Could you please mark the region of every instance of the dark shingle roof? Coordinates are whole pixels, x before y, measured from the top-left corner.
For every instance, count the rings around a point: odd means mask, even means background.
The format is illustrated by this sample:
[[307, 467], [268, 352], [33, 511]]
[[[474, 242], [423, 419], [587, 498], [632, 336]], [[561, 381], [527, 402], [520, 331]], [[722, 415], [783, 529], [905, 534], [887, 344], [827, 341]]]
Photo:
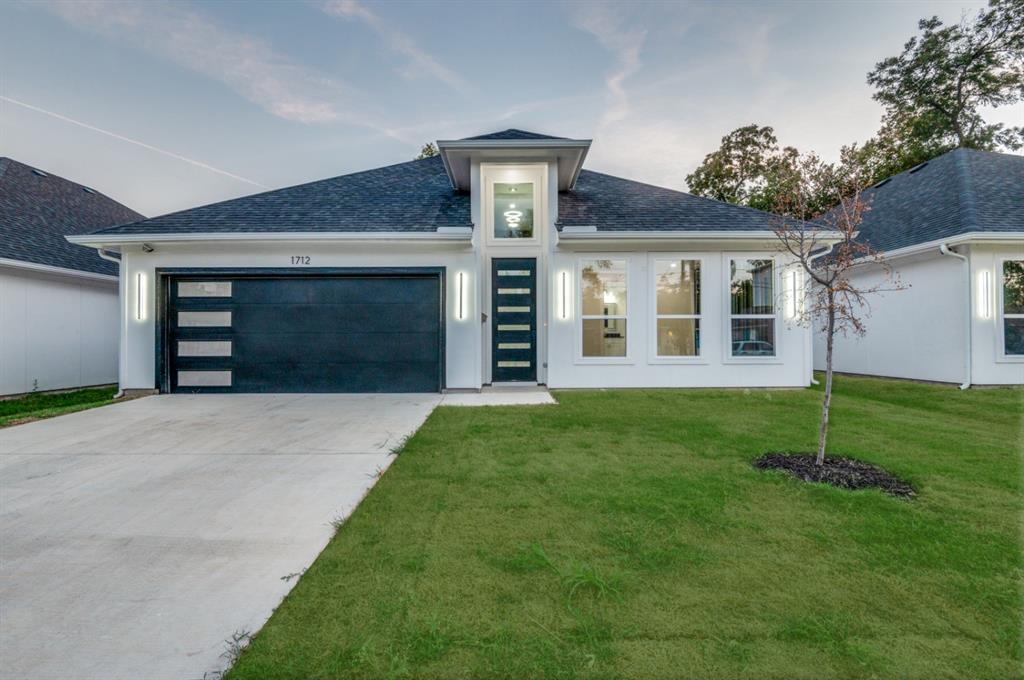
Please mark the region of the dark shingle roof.
[[423, 159], [257, 194], [169, 214], [101, 231], [105, 234], [232, 232], [329, 232], [395, 231], [433, 232], [439, 227], [471, 227], [469, 194], [452, 190], [440, 156]]
[[888, 251], [972, 232], [1024, 232], [1024, 157], [1015, 155], [966, 149], [956, 149], [933, 159], [922, 166], [896, 175], [863, 193], [870, 207], [859, 226], [860, 238], [878, 251]]
[[773, 229], [772, 217], [769, 213], [592, 171], [582, 170], [574, 190], [560, 194], [558, 204], [559, 210], [558, 227], [575, 226], [594, 226], [600, 231], [754, 231]]
[[66, 242], [64, 235], [92, 232], [100, 228], [138, 220], [143, 216], [108, 197], [71, 181], [38, 170], [9, 158], [0, 157], [0, 258], [116, 276], [118, 272], [115, 265], [98, 257], [94, 250]]
[[505, 130], [466, 138], [462, 141], [477, 140], [563, 140], [569, 138], [548, 135], [516, 129], [507, 129]]
[[[433, 232], [439, 227], [471, 227], [469, 193], [452, 190], [440, 156], [423, 159], [217, 203], [104, 230], [102, 234], [200, 233], [205, 232], [319, 232], [390, 231]], [[583, 170], [573, 191], [560, 193], [558, 226], [596, 226], [599, 230], [696, 231], [752, 231], [772, 229], [771, 216], [764, 212], [599, 173]]]

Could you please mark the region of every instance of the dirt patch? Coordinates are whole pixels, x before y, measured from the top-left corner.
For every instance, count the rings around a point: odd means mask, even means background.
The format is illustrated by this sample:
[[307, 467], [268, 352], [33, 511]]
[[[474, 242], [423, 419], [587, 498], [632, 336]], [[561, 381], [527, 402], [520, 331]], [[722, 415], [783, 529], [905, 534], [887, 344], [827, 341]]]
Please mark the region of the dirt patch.
[[754, 466], [759, 469], [768, 470], [780, 470], [807, 482], [824, 483], [840, 488], [853, 490], [872, 488], [877, 488], [891, 495], [903, 498], [913, 498], [916, 493], [914, 489], [909, 483], [874, 465], [854, 459], [827, 456], [822, 466], [815, 465], [815, 454], [771, 452], [764, 455], [754, 461]]

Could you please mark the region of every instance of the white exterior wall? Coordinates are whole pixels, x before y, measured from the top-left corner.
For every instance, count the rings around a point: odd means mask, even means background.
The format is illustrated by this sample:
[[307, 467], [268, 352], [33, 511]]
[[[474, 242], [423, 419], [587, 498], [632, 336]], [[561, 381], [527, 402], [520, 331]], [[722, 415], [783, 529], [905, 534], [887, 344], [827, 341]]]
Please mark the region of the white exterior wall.
[[[972, 383], [979, 385], [1024, 384], [1024, 357], [1005, 356], [1001, 329], [1002, 323], [1000, 299], [1001, 293], [1002, 262], [1007, 259], [1024, 259], [1024, 244], [1014, 245], [999, 245], [973, 244], [970, 249], [972, 301]], [[987, 293], [981, 289], [987, 284]]]
[[[126, 291], [124, 341], [123, 348], [121, 389], [155, 389], [157, 385], [155, 350], [156, 340], [156, 269], [161, 268], [300, 268], [291, 264], [291, 256], [310, 255], [310, 264], [302, 269], [360, 267], [444, 267], [447, 318], [445, 328], [446, 366], [446, 387], [451, 388], [477, 388], [481, 387], [480, 364], [481, 342], [477, 291], [479, 284], [474, 253], [468, 245], [402, 244], [392, 243], [298, 243], [244, 244], [228, 242], [170, 245], [156, 244], [154, 253], [144, 253], [139, 248], [125, 249], [122, 258], [122, 268]], [[458, 307], [457, 275], [460, 271], [465, 274], [464, 319], [454, 318]], [[140, 273], [143, 277], [144, 298], [142, 318], [138, 319], [137, 287]]]
[[[792, 286], [787, 289], [783, 284], [790, 261], [773, 251], [730, 250], [696, 251], [664, 248], [656, 250], [609, 251], [555, 251], [549, 276], [550, 306], [548, 385], [555, 388], [635, 387], [801, 387], [808, 385], [811, 377], [811, 330], [787, 318]], [[666, 255], [702, 260], [701, 318], [700, 322], [701, 354], [700, 358], [665, 358], [656, 356], [653, 257]], [[582, 358], [581, 353], [582, 339], [579, 313], [579, 260], [595, 258], [624, 259], [628, 263], [627, 286], [627, 358]], [[769, 358], [731, 358], [731, 336], [729, 323], [728, 262], [731, 257], [775, 258], [776, 356]], [[561, 282], [564, 271], [567, 283], [564, 290]], [[563, 294], [566, 312], [563, 318]]]
[[43, 273], [4, 267], [0, 272], [0, 395], [7, 395], [115, 383], [118, 379], [118, 344], [119, 312], [117, 283]]
[[[967, 380], [967, 306], [970, 304], [971, 384], [979, 385], [1024, 384], [1024, 359], [1003, 356], [999, 307], [1001, 264], [1004, 259], [1024, 259], [1024, 247], [974, 244], [958, 247], [957, 251], [968, 256], [970, 263], [970, 287], [965, 279], [964, 264], [960, 259], [935, 253], [893, 260], [891, 264], [906, 289], [870, 296], [871, 314], [866, 320], [867, 334], [862, 337], [836, 335], [834, 365], [838, 372], [954, 383], [959, 384]], [[854, 276], [854, 283], [867, 286], [882, 280], [878, 267], [867, 267]], [[825, 370], [824, 332], [814, 333], [814, 359], [816, 370]], [[988, 311], [982, 309], [981, 286], [988, 281]]]
[[[848, 373], [958, 383], [964, 379], [966, 358], [965, 303], [963, 264], [959, 259], [940, 255], [936, 249], [936, 254], [914, 260], [908, 258], [895, 261], [891, 265], [905, 288], [869, 295], [870, 315], [865, 318], [866, 334], [862, 336], [836, 334], [834, 349], [834, 370]], [[867, 266], [850, 277], [855, 285], [868, 287], [885, 281], [885, 275], [878, 266]], [[815, 332], [814, 360], [817, 371], [825, 368], [825, 333]]]

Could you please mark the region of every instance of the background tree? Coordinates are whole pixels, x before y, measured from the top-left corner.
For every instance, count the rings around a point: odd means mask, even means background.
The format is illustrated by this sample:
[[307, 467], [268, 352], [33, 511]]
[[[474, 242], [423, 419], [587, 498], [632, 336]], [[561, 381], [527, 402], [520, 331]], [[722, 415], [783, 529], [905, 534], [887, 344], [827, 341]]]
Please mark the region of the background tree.
[[[791, 256], [809, 283], [800, 293], [797, 308], [801, 323], [822, 325], [826, 344], [824, 393], [820, 421], [816, 464], [823, 465], [825, 460], [833, 381], [834, 340], [837, 333], [863, 335], [866, 331], [865, 319], [869, 314], [868, 297], [872, 294], [901, 287], [891, 268], [869, 244], [857, 240], [857, 233], [865, 212], [870, 209], [862, 194], [863, 178], [838, 171], [813, 155], [797, 158], [792, 172], [780, 178], [774, 230], [782, 251]], [[853, 268], [872, 263], [882, 268], [883, 276], [880, 283], [866, 286], [855, 282], [851, 276]], [[835, 206], [812, 222], [803, 217], [811, 214], [820, 196], [829, 193], [837, 197]]]
[[419, 160], [432, 157], [438, 155], [438, 151], [436, 147], [433, 142], [429, 142], [424, 144], [418, 156], [416, 156], [415, 160]]
[[992, 0], [987, 10], [981, 10], [973, 20], [963, 19], [957, 24], [947, 26], [935, 16], [919, 21], [920, 34], [907, 41], [901, 54], [878, 62], [866, 79], [875, 88], [874, 99], [885, 107], [882, 127], [877, 136], [851, 155], [851, 160], [864, 159], [866, 168], [878, 169], [869, 179], [878, 180], [958, 147], [994, 150], [999, 148], [1018, 149], [1024, 144], [1024, 128], [984, 122], [980, 108], [1011, 105], [1024, 99], [1024, 0]]
[[832, 189], [836, 186], [826, 179], [836, 171], [833, 167], [814, 157], [815, 163], [801, 162], [800, 152], [792, 146], [780, 147], [772, 127], [753, 124], [738, 128], [723, 137], [719, 149], [707, 155], [700, 166], [686, 178], [690, 192], [697, 195], [768, 211], [774, 210], [780, 202], [780, 193], [797, 172], [822, 172], [822, 177], [807, 177], [806, 185], [823, 188], [823, 193], [809, 197], [805, 218], [818, 214], [834, 204], [837, 197]]

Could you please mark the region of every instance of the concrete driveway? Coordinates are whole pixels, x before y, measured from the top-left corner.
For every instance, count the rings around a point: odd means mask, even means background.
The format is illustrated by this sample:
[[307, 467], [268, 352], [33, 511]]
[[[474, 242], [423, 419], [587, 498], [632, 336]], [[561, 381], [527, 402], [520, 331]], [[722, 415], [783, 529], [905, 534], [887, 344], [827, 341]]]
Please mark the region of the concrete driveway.
[[193, 679], [216, 677], [226, 665], [224, 641], [236, 633], [257, 630], [333, 535], [332, 520], [347, 516], [394, 458], [388, 452], [417, 429], [441, 399], [440, 395], [161, 395], [0, 430], [0, 677], [15, 679]]

